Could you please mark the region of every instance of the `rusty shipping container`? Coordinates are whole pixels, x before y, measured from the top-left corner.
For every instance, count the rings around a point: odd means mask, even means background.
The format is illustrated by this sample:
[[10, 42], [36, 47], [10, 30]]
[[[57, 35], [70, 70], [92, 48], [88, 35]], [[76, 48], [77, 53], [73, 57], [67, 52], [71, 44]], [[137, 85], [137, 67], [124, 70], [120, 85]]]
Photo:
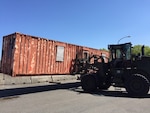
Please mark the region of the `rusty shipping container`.
[[2, 55], [1, 64], [1, 69], [2, 73], [8, 74], [13, 76], [28, 75], [33, 75], [54, 74], [69, 74], [74, 70], [75, 59], [80, 58], [86, 57], [91, 54], [101, 55], [99, 54], [103, 53], [107, 57], [109, 53], [105, 51], [101, 51], [97, 49], [90, 48], [82, 46], [75, 45], [57, 41], [47, 39], [28, 35], [19, 33], [15, 33], [3, 37]]

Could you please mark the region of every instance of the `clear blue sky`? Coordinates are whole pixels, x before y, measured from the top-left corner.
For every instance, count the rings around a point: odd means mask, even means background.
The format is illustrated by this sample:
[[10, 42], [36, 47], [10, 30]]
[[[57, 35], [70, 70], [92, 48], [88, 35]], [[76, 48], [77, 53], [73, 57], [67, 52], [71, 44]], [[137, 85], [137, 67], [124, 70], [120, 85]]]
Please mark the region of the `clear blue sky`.
[[132, 38], [127, 38], [120, 41], [120, 43], [131, 42], [135, 45], [140, 44], [144, 44], [150, 46], [150, 0], [0, 0], [0, 54], [1, 56], [2, 37], [9, 34], [16, 32], [37, 36], [74, 44], [95, 48], [99, 49], [100, 48], [107, 48], [107, 44], [116, 44], [119, 39], [126, 36], [130, 35]]

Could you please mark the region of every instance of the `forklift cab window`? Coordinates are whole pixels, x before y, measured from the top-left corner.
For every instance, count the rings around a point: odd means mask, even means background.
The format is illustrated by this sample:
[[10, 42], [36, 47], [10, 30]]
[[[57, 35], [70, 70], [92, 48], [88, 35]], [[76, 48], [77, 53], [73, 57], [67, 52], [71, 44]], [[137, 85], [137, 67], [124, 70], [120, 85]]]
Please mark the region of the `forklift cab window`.
[[110, 60], [120, 59], [129, 60], [131, 59], [131, 43], [125, 43], [127, 44], [115, 45], [109, 46], [109, 49], [111, 53], [110, 54], [111, 56], [110, 57], [111, 59]]
[[130, 60], [131, 58], [131, 44], [125, 44], [127, 45], [123, 46], [123, 53], [125, 54], [125, 58], [126, 60]]
[[112, 54], [111, 58], [112, 60], [115, 59], [122, 58], [123, 55], [122, 54], [120, 50], [121, 49], [115, 49], [117, 50], [113, 50], [111, 54]]
[[123, 54], [121, 53], [120, 49], [117, 49], [116, 52], [116, 58], [123, 58]]

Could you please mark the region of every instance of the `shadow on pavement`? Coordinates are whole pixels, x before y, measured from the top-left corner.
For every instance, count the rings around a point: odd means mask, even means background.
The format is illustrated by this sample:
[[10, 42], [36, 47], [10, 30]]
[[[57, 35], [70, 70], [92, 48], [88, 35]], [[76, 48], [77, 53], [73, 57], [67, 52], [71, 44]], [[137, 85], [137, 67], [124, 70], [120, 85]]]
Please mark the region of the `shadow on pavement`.
[[[55, 90], [64, 89], [68, 89], [68, 90], [76, 92], [80, 94], [85, 94], [83, 93], [90, 94], [96, 96], [102, 96], [115, 97], [130, 98], [138, 98], [136, 97], [130, 97], [126, 91], [117, 91], [113, 90], [115, 91], [105, 90], [98, 90], [94, 92], [91, 93], [83, 91], [81, 87], [79, 86], [81, 86], [80, 82], [76, 82], [72, 83], [68, 83], [58, 84], [53, 84], [41, 86], [36, 86], [28, 87], [18, 88], [8, 89], [4, 89], [0, 90], [0, 98], [4, 98], [8, 99], [13, 98], [13, 97], [18, 98], [18, 96], [26, 94], [28, 94], [42, 92]], [[150, 98], [150, 94], [147, 95], [143, 97], [139, 97], [142, 98]]]
[[4, 98], [22, 95], [25, 94], [27, 94], [41, 92], [54, 90], [63, 89], [68, 89], [78, 87], [80, 86], [80, 82], [76, 82], [74, 83], [70, 83], [58, 84], [48, 85], [40, 86], [28, 87], [18, 88], [8, 89], [4, 89], [0, 90], [0, 98]]
[[92, 92], [86, 92], [84, 91], [80, 88], [74, 88], [70, 90], [80, 93], [79, 94], [85, 93], [90, 94], [96, 96], [102, 96], [115, 97], [129, 98], [150, 98], [150, 94], [145, 95], [147, 96], [141, 97], [130, 97], [126, 91], [121, 91], [113, 90], [115, 91], [105, 90], [98, 90], [94, 92], [90, 93]]

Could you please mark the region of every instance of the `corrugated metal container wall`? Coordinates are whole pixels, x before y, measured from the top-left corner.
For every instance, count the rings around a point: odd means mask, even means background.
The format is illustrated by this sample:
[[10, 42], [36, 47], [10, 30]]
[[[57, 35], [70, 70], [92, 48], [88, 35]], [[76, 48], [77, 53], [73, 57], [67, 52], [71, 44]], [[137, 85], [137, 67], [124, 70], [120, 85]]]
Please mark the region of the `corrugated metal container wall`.
[[2, 52], [1, 67], [1, 72], [11, 75], [13, 70], [12, 71], [13, 65], [13, 59], [14, 51], [15, 39], [15, 35], [10, 35], [3, 37], [3, 41]]
[[88, 52], [88, 54], [95, 54], [99, 55], [102, 53], [108, 56], [109, 53], [105, 51], [101, 51], [99, 50], [71, 44], [60, 42], [59, 41], [49, 40], [41, 38], [23, 34], [17, 33], [16, 33], [3, 37], [2, 59], [2, 72], [13, 76], [22, 75], [33, 75], [52, 74], [70, 74], [74, 67], [74, 61], [77, 57], [79, 58], [83, 58], [85, 52]]

